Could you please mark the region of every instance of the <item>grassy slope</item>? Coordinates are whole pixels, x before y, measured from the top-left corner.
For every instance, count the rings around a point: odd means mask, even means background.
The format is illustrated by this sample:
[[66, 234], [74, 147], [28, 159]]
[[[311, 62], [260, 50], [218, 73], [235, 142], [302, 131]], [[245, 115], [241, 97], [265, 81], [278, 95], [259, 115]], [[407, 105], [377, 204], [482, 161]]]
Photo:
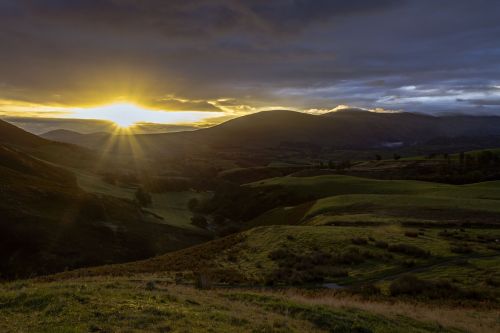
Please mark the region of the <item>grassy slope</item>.
[[291, 291], [285, 293], [265, 291], [250, 291], [235, 289], [202, 291], [173, 284], [171, 280], [157, 275], [147, 276], [121, 278], [106, 277], [49, 283], [34, 283], [26, 281], [0, 285], [0, 331], [5, 332], [119, 332], [307, 332], [413, 332], [417, 333], [432, 332], [491, 332], [498, 329], [494, 311], [413, 305], [398, 303], [368, 302], [344, 296], [340, 297], [323, 292], [319, 293], [310, 292], [308, 296]]
[[[306, 211], [293, 208], [279, 207], [257, 218], [249, 225], [268, 225], [275, 221], [289, 221], [281, 224], [288, 224], [309, 223], [314, 225], [348, 221], [353, 222], [388, 222], [421, 221], [428, 222], [434, 219], [443, 220], [457, 220], [461, 218], [480, 221], [490, 220], [499, 221], [494, 217], [500, 213], [500, 181], [463, 185], [451, 185], [409, 180], [378, 180], [338, 175], [326, 175], [313, 177], [282, 177], [265, 180], [245, 185], [257, 189], [278, 188], [280, 194], [285, 193], [298, 197], [302, 197], [304, 202], [310, 201], [310, 209]], [[318, 221], [319, 214], [326, 214], [325, 221]], [[315, 221], [308, 221], [315, 217]]]
[[[191, 218], [193, 214], [187, 206], [190, 199], [195, 198], [201, 201], [209, 197], [209, 193], [189, 191], [179, 192], [152, 193], [152, 204], [147, 209], [163, 219], [154, 218], [150, 220], [156, 223], [164, 224], [197, 232], [207, 234], [206, 230], [202, 229], [191, 224]], [[87, 192], [112, 196], [127, 199], [134, 199], [135, 188], [113, 185], [105, 182], [97, 175], [77, 169], [71, 169], [77, 177], [78, 185]]]
[[[353, 264], [337, 264], [338, 268], [345, 269], [349, 275], [345, 277], [329, 277], [326, 281], [346, 285], [359, 284], [367, 281], [376, 282], [388, 278], [392, 279], [409, 270], [405, 262], [412, 262], [412, 269], [422, 267], [427, 271], [433, 269], [433, 265], [449, 263], [455, 265], [462, 259], [477, 258], [491, 258], [495, 264], [491, 266], [492, 272], [485, 274], [483, 280], [500, 276], [500, 257], [491, 242], [485, 242], [480, 238], [495, 235], [500, 238], [498, 231], [471, 229], [460, 233], [470, 238], [463, 242], [474, 251], [467, 254], [452, 253], [451, 248], [457, 244], [457, 240], [439, 235], [440, 229], [428, 229], [416, 238], [406, 236], [405, 231], [412, 230], [395, 225], [385, 226], [359, 228], [355, 227], [277, 226], [255, 228], [240, 234], [202, 244], [194, 247], [142, 261], [119, 265], [105, 266], [62, 273], [48, 279], [72, 278], [83, 276], [106, 275], [124, 275], [140, 273], [175, 272], [185, 272], [209, 270], [216, 281], [241, 284], [263, 284], [273, 271], [278, 268], [277, 262], [270, 259], [269, 254], [275, 250], [284, 249], [297, 254], [306, 255], [319, 250], [334, 255], [338, 255], [355, 248], [361, 253], [370, 253], [370, 257], [362, 262]], [[430, 257], [416, 257], [377, 247], [375, 242], [383, 240], [389, 244], [405, 244], [415, 246], [430, 253]], [[352, 239], [361, 237], [374, 239], [366, 244], [354, 245]], [[494, 292], [494, 288], [481, 282], [481, 287]], [[191, 280], [188, 273], [186, 279]]]
[[72, 173], [13, 149], [0, 146], [0, 177], [1, 181], [0, 198], [0, 279], [32, 276], [36, 274], [45, 274], [85, 266], [127, 261], [145, 258], [193, 245], [211, 239], [208, 235], [172, 226], [145, 222], [151, 219], [143, 214], [132, 202], [107, 195], [86, 193], [79, 188]]

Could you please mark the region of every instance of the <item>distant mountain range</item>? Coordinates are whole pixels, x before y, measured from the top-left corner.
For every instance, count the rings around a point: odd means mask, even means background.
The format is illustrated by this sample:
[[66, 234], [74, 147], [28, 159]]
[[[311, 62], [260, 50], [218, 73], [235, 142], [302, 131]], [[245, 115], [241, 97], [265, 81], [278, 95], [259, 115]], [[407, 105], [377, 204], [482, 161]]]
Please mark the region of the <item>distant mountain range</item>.
[[[500, 116], [433, 116], [410, 113], [379, 113], [356, 110], [347, 110], [318, 115], [282, 110], [262, 112], [240, 117], [210, 128], [187, 132], [135, 135], [133, 140], [146, 152], [155, 153], [170, 153], [180, 151], [206, 151], [232, 149], [286, 148], [319, 147], [338, 149], [367, 149], [388, 147], [421, 145], [436, 140], [459, 138], [483, 138], [500, 135]], [[52, 131], [41, 136], [47, 139], [82, 145], [94, 149], [98, 149], [111, 141], [115, 141], [112, 145], [115, 150], [126, 151], [128, 145], [118, 144], [127, 136], [111, 139], [111, 134], [100, 133], [84, 134], [68, 131]]]

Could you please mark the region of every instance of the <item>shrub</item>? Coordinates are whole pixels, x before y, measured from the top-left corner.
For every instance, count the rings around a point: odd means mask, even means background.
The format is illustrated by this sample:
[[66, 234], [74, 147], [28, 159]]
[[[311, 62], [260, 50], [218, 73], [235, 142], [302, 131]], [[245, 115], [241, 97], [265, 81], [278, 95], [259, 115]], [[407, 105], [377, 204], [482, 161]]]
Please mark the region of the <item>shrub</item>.
[[426, 282], [412, 275], [406, 275], [399, 278], [391, 283], [389, 289], [391, 296], [406, 295], [417, 295], [422, 293], [428, 286]]
[[358, 264], [364, 262], [365, 258], [360, 252], [357, 248], [348, 248], [346, 251], [336, 256], [334, 260], [338, 263], [343, 264]]
[[397, 244], [389, 245], [388, 250], [391, 252], [396, 252], [415, 257], [429, 257], [431, 253], [418, 247], [413, 245], [405, 244], [399, 243], [401, 244]]
[[268, 258], [274, 261], [280, 260], [288, 257], [289, 255], [290, 257], [290, 253], [288, 250], [281, 248], [271, 252], [268, 254]]
[[405, 236], [414, 238], [418, 237], [418, 233], [413, 231], [406, 231], [405, 234]]
[[353, 244], [358, 245], [366, 245], [368, 243], [367, 239], [359, 237], [355, 237], [357, 238], [352, 238], [351, 241]]
[[450, 251], [454, 253], [461, 254], [466, 254], [471, 253], [474, 251], [466, 244], [459, 244], [451, 247]]
[[145, 207], [149, 206], [152, 202], [152, 198], [150, 194], [147, 192], [141, 187], [140, 187], [136, 190], [135, 194], [135, 198], [139, 205]]
[[201, 228], [206, 228], [208, 224], [206, 219], [204, 216], [200, 215], [196, 215], [191, 218], [191, 224], [192, 224]]
[[[294, 285], [308, 283], [317, 283], [322, 282], [328, 277], [343, 277], [348, 276], [348, 272], [344, 269], [333, 266], [339, 261], [339, 257], [334, 257], [330, 254], [322, 251], [316, 250], [308, 254], [302, 255], [295, 254], [284, 248], [280, 248], [269, 253], [268, 257], [272, 260], [277, 262], [278, 268], [269, 274], [266, 280], [268, 284], [273, 285], [277, 283], [284, 283]], [[355, 252], [357, 256], [361, 256], [358, 250], [354, 248], [349, 254], [350, 256]], [[342, 257], [342, 261], [351, 262], [353, 258]]]
[[207, 273], [203, 272], [197, 272], [199, 273], [195, 273], [195, 287], [198, 289], [210, 289], [212, 286], [212, 282], [210, 277]]
[[199, 202], [197, 198], [192, 198], [188, 201], [188, 205], [187, 205], [189, 210], [194, 212], [199, 206]]
[[156, 284], [154, 281], [148, 281], [146, 285], [146, 290], [152, 291], [157, 289]]
[[381, 289], [377, 286], [373, 284], [364, 284], [352, 290], [355, 294], [359, 294], [365, 297], [376, 296], [380, 295], [381, 293]]
[[388, 243], [384, 241], [376, 241], [375, 244], [376, 247], [384, 249], [384, 248], [388, 248]]
[[462, 290], [448, 281], [444, 280], [434, 281], [426, 281], [412, 275], [405, 275], [394, 281], [390, 285], [389, 289], [392, 296], [407, 295], [414, 296], [418, 296], [430, 299], [449, 299], [480, 300], [484, 300], [490, 298], [487, 293], [477, 290]]
[[490, 276], [485, 281], [487, 285], [494, 287], [500, 287], [500, 278], [498, 278]]

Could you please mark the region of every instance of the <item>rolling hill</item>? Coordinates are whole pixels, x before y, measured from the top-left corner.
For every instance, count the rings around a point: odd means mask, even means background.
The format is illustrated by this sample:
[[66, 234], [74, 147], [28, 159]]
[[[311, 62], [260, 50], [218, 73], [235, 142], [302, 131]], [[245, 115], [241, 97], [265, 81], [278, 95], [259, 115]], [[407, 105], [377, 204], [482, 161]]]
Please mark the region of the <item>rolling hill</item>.
[[97, 156], [95, 153], [78, 145], [48, 140], [23, 130], [5, 121], [0, 120], [0, 144], [7, 146], [13, 147], [38, 158], [58, 164], [82, 168], [88, 168], [95, 164]]
[[[433, 140], [438, 140], [437, 145], [450, 138], [476, 138], [475, 145], [469, 149], [481, 146], [483, 141], [487, 144], [491, 143], [491, 138], [500, 136], [500, 117], [490, 116], [445, 116], [439, 117], [408, 113], [379, 113], [347, 110], [318, 115], [282, 110], [260, 112], [240, 117], [212, 127], [195, 131], [159, 134], [142, 134], [131, 137], [124, 135], [111, 138], [101, 133], [91, 134], [82, 134], [68, 131], [47, 133], [45, 137], [66, 142], [77, 143], [93, 149], [99, 149], [105, 146], [112, 151], [131, 154], [133, 148], [128, 142], [132, 141], [147, 155], [153, 156], [198, 153], [212, 153], [216, 151], [262, 151], [267, 149], [282, 150], [307, 150], [323, 148], [332, 149], [362, 149], [385, 148], [395, 144], [405, 147], [423, 145]], [[447, 146], [454, 146], [448, 141]]]
[[40, 137], [53, 141], [68, 143], [90, 148], [100, 147], [110, 139], [111, 133], [101, 132], [87, 134], [83, 134], [75, 131], [61, 129], [59, 130], [54, 130], [40, 135]]
[[66, 163], [72, 159], [75, 165], [81, 167], [82, 157], [90, 152], [77, 146], [49, 141], [30, 134], [8, 124], [0, 123], [5, 132], [1, 132], [0, 161], [0, 279], [11, 279], [17, 277], [25, 277], [56, 272], [67, 269], [114, 262], [122, 262], [149, 257], [195, 244], [207, 240], [209, 236], [174, 226], [157, 223], [156, 219], [143, 211], [134, 201], [103, 194], [95, 194], [86, 192], [79, 187], [74, 173], [67, 168]]

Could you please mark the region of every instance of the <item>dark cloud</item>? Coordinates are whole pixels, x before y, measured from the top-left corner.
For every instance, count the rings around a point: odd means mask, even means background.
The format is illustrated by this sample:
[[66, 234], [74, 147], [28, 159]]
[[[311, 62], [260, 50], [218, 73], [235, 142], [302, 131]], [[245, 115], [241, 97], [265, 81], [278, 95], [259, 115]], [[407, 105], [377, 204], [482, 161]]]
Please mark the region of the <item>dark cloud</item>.
[[139, 0], [0, 0], [0, 99], [18, 100], [53, 105], [93, 105], [124, 97], [158, 109], [210, 111], [227, 110], [250, 112], [262, 108], [276, 106], [304, 109], [331, 109], [340, 104], [424, 112], [460, 111], [467, 112], [496, 112], [500, 95], [500, 47], [497, 42], [500, 31], [500, 2], [493, 0], [380, 0], [274, 0], [185, 0], [181, 1]]
[[153, 31], [171, 36], [203, 38], [214, 33], [226, 33], [233, 32], [255, 34], [263, 32], [296, 32], [314, 23], [327, 20], [333, 17], [364, 13], [383, 9], [396, 3], [396, 0], [380, 0], [376, 1], [366, 0], [317, 0], [313, 1], [305, 0], [184, 0], [180, 1], [144, 0], [16, 0], [16, 7], [12, 1], [6, 1], [8, 8], [22, 8], [28, 18], [52, 24], [83, 25], [87, 28], [107, 28], [124, 32], [140, 32], [144, 30]]

